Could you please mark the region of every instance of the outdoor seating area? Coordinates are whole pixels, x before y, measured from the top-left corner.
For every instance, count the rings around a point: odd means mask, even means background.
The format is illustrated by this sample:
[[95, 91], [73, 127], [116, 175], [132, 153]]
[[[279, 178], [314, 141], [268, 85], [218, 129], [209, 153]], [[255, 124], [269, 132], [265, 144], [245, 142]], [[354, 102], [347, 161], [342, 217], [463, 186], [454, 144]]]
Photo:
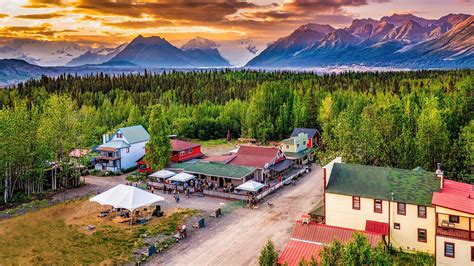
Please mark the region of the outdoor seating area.
[[160, 206], [155, 204], [164, 201], [163, 197], [153, 194], [139, 188], [126, 185], [120, 184], [94, 197], [90, 198], [90, 202], [94, 202], [106, 207], [106, 210], [101, 210], [97, 217], [108, 218], [117, 223], [142, 224], [146, 223], [153, 217], [159, 217], [163, 216]]

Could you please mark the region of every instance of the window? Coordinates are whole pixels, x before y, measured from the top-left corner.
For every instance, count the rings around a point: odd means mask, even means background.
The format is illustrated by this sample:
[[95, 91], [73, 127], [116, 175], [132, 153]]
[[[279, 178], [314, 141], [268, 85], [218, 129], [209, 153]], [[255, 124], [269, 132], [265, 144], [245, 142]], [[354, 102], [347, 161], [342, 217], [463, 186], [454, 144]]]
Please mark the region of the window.
[[306, 145], [306, 141], [303, 141], [303, 145]]
[[471, 261], [474, 261], [474, 246], [472, 246], [471, 249]]
[[426, 243], [427, 241], [427, 233], [426, 229], [418, 229], [418, 242], [422, 242]]
[[382, 213], [382, 200], [374, 199], [374, 212], [377, 213]]
[[444, 244], [444, 253], [445, 257], [455, 258], [455, 245], [454, 243], [446, 242]]
[[180, 156], [184, 156], [185, 155], [185, 151], [180, 151]]
[[122, 133], [118, 133], [116, 134], [117, 138], [122, 138], [123, 136], [123, 134]]
[[402, 215], [406, 215], [406, 204], [404, 203], [397, 203], [397, 214]]
[[189, 150], [188, 148], [188, 154], [192, 154], [193, 150], [191, 147]]
[[286, 149], [289, 149], [289, 145], [286, 145]]
[[296, 146], [297, 146], [297, 147], [298, 149], [300, 145], [299, 144], [298, 142]]
[[400, 228], [400, 223], [394, 223], [394, 229], [395, 229], [399, 230]]
[[426, 210], [426, 206], [423, 206], [419, 205], [418, 208], [418, 217], [421, 218], [426, 218], [427, 216]]
[[360, 197], [353, 196], [352, 199], [352, 208], [356, 210], [360, 210]]
[[451, 215], [449, 215], [449, 222], [452, 223], [459, 223], [459, 216]]
[[129, 153], [130, 150], [128, 146], [126, 149], [126, 153]]

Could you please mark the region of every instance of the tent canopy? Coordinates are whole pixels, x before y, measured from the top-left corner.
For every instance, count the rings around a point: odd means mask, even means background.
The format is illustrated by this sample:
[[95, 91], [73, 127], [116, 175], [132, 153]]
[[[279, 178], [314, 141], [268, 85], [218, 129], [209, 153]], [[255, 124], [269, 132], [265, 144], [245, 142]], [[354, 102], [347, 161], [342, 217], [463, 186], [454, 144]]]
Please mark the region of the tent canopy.
[[160, 201], [164, 201], [163, 197], [153, 194], [143, 190], [136, 187], [120, 184], [98, 195], [91, 198], [90, 199], [91, 202], [96, 202], [102, 205], [109, 205], [115, 208], [123, 208], [132, 211], [138, 208], [150, 205]]
[[264, 187], [265, 185], [262, 184], [258, 182], [251, 180], [249, 180], [236, 188], [236, 189], [248, 191], [253, 192], [255, 192]]
[[150, 175], [152, 177], [166, 179], [171, 177], [177, 174], [174, 172], [163, 169], [161, 170], [156, 172]]
[[177, 182], [186, 182], [195, 178], [195, 176], [187, 173], [182, 172], [178, 174], [177, 174], [170, 178], [169, 179], [170, 181]]

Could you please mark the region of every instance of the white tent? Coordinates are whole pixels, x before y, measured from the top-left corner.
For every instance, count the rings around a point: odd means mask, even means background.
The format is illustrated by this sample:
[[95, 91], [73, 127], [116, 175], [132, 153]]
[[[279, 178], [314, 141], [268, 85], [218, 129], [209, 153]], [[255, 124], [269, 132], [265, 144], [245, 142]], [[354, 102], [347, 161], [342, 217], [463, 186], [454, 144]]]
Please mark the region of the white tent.
[[251, 180], [248, 181], [237, 187], [236, 188], [236, 189], [241, 190], [249, 191], [251, 192], [255, 192], [264, 187], [265, 185], [255, 181]]
[[153, 194], [136, 187], [120, 184], [98, 195], [91, 198], [90, 199], [91, 202], [96, 202], [102, 205], [109, 205], [115, 208], [123, 208], [132, 211], [138, 208], [150, 205], [160, 201], [164, 201], [163, 197]]
[[168, 179], [169, 180], [173, 182], [186, 182], [195, 178], [195, 176], [187, 173], [182, 172]]
[[177, 174], [174, 172], [163, 169], [163, 170], [158, 171], [150, 175], [152, 177], [158, 178], [165, 179], [169, 178]]

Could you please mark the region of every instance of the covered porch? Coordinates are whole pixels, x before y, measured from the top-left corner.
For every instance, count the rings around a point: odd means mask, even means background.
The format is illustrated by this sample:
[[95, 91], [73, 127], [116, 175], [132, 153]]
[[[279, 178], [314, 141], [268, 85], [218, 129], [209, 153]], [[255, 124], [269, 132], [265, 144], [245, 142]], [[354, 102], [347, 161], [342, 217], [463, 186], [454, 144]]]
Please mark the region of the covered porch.
[[453, 238], [471, 241], [474, 241], [474, 218], [465, 216], [449, 214], [445, 213], [436, 213], [436, 235]]

